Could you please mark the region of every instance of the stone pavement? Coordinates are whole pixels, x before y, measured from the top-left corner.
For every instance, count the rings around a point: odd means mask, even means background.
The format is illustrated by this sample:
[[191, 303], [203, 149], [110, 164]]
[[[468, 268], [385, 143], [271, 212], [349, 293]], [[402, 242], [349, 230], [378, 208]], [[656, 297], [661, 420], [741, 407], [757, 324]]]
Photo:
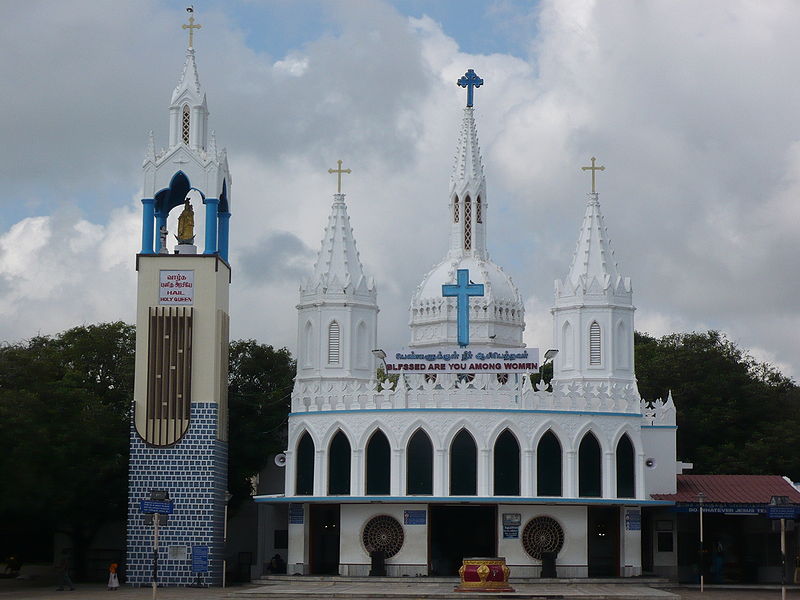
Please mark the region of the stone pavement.
[[[563, 599], [600, 598], [596, 593], [612, 592], [604, 597], [631, 600], [637, 598], [650, 598], [692, 600], [781, 600], [780, 588], [774, 587], [768, 588], [736, 589], [709, 587], [701, 594], [697, 588], [670, 588], [665, 591], [644, 589], [644, 596], [636, 596], [635, 592], [642, 589], [638, 584], [586, 583], [554, 584], [514, 584], [518, 591], [517, 595], [498, 595], [493, 597], [517, 598], [547, 598], [534, 593], [554, 591]], [[483, 594], [452, 594], [452, 584], [404, 583], [413, 589], [403, 590], [401, 581], [396, 580], [388, 587], [385, 582], [342, 583], [297, 580], [289, 583], [281, 582], [281, 588], [286, 585], [291, 595], [282, 597], [319, 600], [338, 597], [371, 600], [391, 598], [395, 600], [415, 600], [419, 598], [488, 598]], [[75, 591], [56, 592], [55, 585], [45, 585], [44, 581], [26, 582], [0, 580], [0, 600], [151, 600], [152, 588], [133, 588], [123, 585], [118, 592], [109, 592], [103, 584], [77, 584]], [[264, 594], [266, 586], [261, 582], [257, 585], [222, 588], [158, 588], [158, 600], [241, 600], [277, 597]], [[800, 590], [794, 585], [787, 593], [787, 600], [800, 600]], [[441, 587], [441, 593], [428, 594], [420, 586]], [[651, 592], [661, 592], [661, 596], [652, 596]], [[353, 596], [339, 595], [340, 591], [346, 595], [349, 591]], [[405, 592], [401, 596], [392, 592]]]

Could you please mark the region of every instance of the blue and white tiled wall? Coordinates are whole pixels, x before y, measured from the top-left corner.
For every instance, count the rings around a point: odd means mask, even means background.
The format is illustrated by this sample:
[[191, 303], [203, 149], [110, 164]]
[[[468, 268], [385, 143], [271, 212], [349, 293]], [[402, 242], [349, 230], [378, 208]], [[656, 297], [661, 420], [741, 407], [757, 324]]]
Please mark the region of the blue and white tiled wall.
[[[174, 513], [169, 516], [167, 525], [159, 528], [159, 544], [158, 577], [160, 584], [176, 586], [190, 585], [196, 582], [197, 574], [192, 571], [191, 546], [208, 546], [209, 572], [202, 574], [202, 585], [221, 585], [224, 550], [224, 512], [227, 476], [228, 444], [217, 439], [218, 406], [214, 403], [192, 403], [190, 427], [185, 436], [174, 446], [163, 448], [149, 446], [141, 439], [132, 426], [129, 477], [127, 558], [125, 571], [128, 585], [139, 586], [152, 584], [153, 526], [145, 524], [139, 502], [149, 498], [151, 489], [167, 490], [174, 505]], [[187, 547], [187, 560], [169, 560], [168, 555], [170, 545]]]

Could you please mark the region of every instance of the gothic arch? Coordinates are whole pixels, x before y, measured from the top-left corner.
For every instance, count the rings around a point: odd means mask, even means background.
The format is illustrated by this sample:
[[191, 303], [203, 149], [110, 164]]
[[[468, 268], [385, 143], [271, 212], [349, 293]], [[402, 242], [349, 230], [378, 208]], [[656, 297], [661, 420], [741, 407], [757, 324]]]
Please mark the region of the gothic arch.
[[352, 465], [352, 445], [346, 434], [339, 428], [331, 439], [327, 452], [328, 490], [328, 495], [350, 495], [352, 490], [350, 484]]
[[406, 458], [406, 495], [429, 495], [433, 493], [433, 467], [434, 446], [432, 440], [423, 427], [418, 427], [404, 445]]
[[509, 430], [516, 439], [521, 451], [528, 449], [527, 443], [528, 441], [524, 433], [518, 430], [517, 424], [508, 419], [503, 419], [491, 432], [487, 438], [487, 448], [494, 448], [498, 437], [506, 430]]
[[606, 453], [611, 452], [611, 448], [609, 445], [609, 440], [603, 435], [598, 425], [593, 422], [588, 422], [578, 429], [573, 439], [573, 449], [578, 450], [581, 443], [587, 433], [592, 433], [598, 442], [602, 453]]
[[596, 435], [591, 431], [587, 431], [583, 436], [578, 447], [578, 497], [603, 497], [603, 452], [602, 447]]
[[497, 496], [519, 496], [521, 492], [521, 450], [519, 439], [510, 428], [505, 428], [496, 439], [492, 445], [493, 471], [493, 494]]
[[393, 433], [390, 428], [383, 423], [376, 421], [369, 425], [363, 432], [358, 440], [358, 448], [365, 448], [370, 439], [376, 431], [380, 430], [386, 437], [390, 445], [390, 448], [397, 448], [399, 447]]
[[313, 495], [316, 446], [312, 436], [307, 429], [303, 431], [298, 438], [295, 448], [295, 495]]
[[478, 463], [478, 445], [474, 437], [467, 428], [461, 428], [448, 445], [450, 466], [449, 481], [449, 496], [472, 496], [477, 495]]
[[355, 435], [345, 423], [338, 421], [336, 421], [329, 426], [321, 438], [322, 444], [317, 447], [323, 447], [329, 450], [332, 439], [338, 431], [342, 431], [344, 433], [352, 447], [355, 439]]
[[398, 447], [402, 448], [406, 448], [411, 438], [417, 431], [422, 430], [429, 438], [435, 451], [436, 448], [442, 448], [442, 446], [439, 439], [434, 432], [424, 420], [418, 418], [407, 427], [406, 427], [402, 436], [399, 441]]
[[595, 318], [590, 324], [588, 330], [588, 362], [589, 366], [600, 367], [604, 364], [603, 331], [599, 322]]
[[636, 451], [630, 436], [625, 432], [619, 439], [615, 447], [616, 498], [636, 498]]
[[365, 491], [367, 495], [386, 495], [390, 494], [391, 474], [391, 446], [388, 438], [382, 429], [378, 426], [372, 433], [365, 444], [365, 463], [364, 467], [365, 481]]
[[548, 431], [552, 431], [556, 438], [558, 440], [563, 452], [566, 452], [573, 449], [573, 445], [572, 440], [556, 421], [550, 418], [549, 418], [539, 425], [531, 438], [532, 442], [532, 448], [538, 448], [538, 445], [544, 435]]
[[341, 348], [342, 330], [341, 326], [336, 319], [332, 319], [328, 324], [327, 331], [327, 364], [334, 366], [341, 366], [342, 364]]
[[442, 448], [448, 451], [455, 437], [462, 429], [467, 431], [472, 437], [476, 444], [476, 448], [486, 448], [484, 440], [480, 439], [477, 434], [473, 429], [473, 423], [463, 418], [454, 424], [442, 439]]
[[355, 351], [356, 365], [360, 368], [368, 368], [368, 364], [369, 344], [366, 324], [364, 320], [360, 320], [356, 329], [356, 346]]
[[536, 444], [536, 496], [551, 496], [556, 497], [563, 496], [564, 480], [564, 459], [565, 453], [563, 444], [552, 428], [548, 428], [539, 438]]
[[641, 440], [639, 435], [640, 431], [630, 423], [624, 423], [614, 433], [610, 440], [610, 448], [616, 448], [619, 441], [623, 435], [628, 435], [633, 446], [635, 453], [638, 454], [643, 453], [643, 449], [641, 445]]

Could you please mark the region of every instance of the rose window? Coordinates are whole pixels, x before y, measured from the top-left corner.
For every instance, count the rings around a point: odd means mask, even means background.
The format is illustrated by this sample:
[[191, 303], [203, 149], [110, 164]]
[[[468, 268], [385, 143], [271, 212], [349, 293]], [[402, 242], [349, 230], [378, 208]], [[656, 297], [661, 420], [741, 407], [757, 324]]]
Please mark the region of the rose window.
[[543, 553], [550, 552], [557, 554], [562, 549], [564, 541], [564, 532], [561, 526], [555, 519], [545, 516], [540, 516], [529, 521], [523, 529], [522, 538], [522, 544], [526, 552], [534, 559], [541, 560]]
[[386, 559], [398, 554], [404, 543], [404, 531], [402, 525], [393, 517], [386, 515], [380, 515], [369, 520], [364, 527], [362, 534], [362, 542], [368, 554], [374, 551], [384, 551]]

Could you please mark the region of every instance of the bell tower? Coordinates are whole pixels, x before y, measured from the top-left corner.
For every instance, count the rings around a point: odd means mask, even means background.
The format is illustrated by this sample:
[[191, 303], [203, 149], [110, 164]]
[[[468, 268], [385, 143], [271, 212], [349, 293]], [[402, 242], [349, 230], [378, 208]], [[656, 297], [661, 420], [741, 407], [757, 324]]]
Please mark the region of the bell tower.
[[[209, 133], [207, 100], [199, 80], [192, 37], [199, 27], [189, 8], [188, 43], [183, 70], [169, 106], [169, 146], [158, 152], [151, 132], [143, 166], [142, 219], [142, 249], [135, 259], [138, 277], [134, 398], [129, 477], [127, 563], [127, 581], [135, 586], [152, 584], [153, 528], [141, 510], [141, 501], [152, 499], [154, 490], [173, 503], [173, 511], [159, 528], [159, 585], [191, 585], [199, 579], [204, 585], [219, 585], [222, 581], [224, 550], [223, 532], [227, 485], [228, 428], [227, 415], [227, 387], [230, 265], [228, 261], [228, 226], [230, 215], [231, 179], [225, 150], [217, 151], [214, 133]], [[203, 232], [195, 232], [195, 210], [205, 206]], [[168, 231], [168, 218], [175, 208], [179, 213], [174, 231]], [[201, 252], [195, 243], [201, 239], [203, 244]]]

